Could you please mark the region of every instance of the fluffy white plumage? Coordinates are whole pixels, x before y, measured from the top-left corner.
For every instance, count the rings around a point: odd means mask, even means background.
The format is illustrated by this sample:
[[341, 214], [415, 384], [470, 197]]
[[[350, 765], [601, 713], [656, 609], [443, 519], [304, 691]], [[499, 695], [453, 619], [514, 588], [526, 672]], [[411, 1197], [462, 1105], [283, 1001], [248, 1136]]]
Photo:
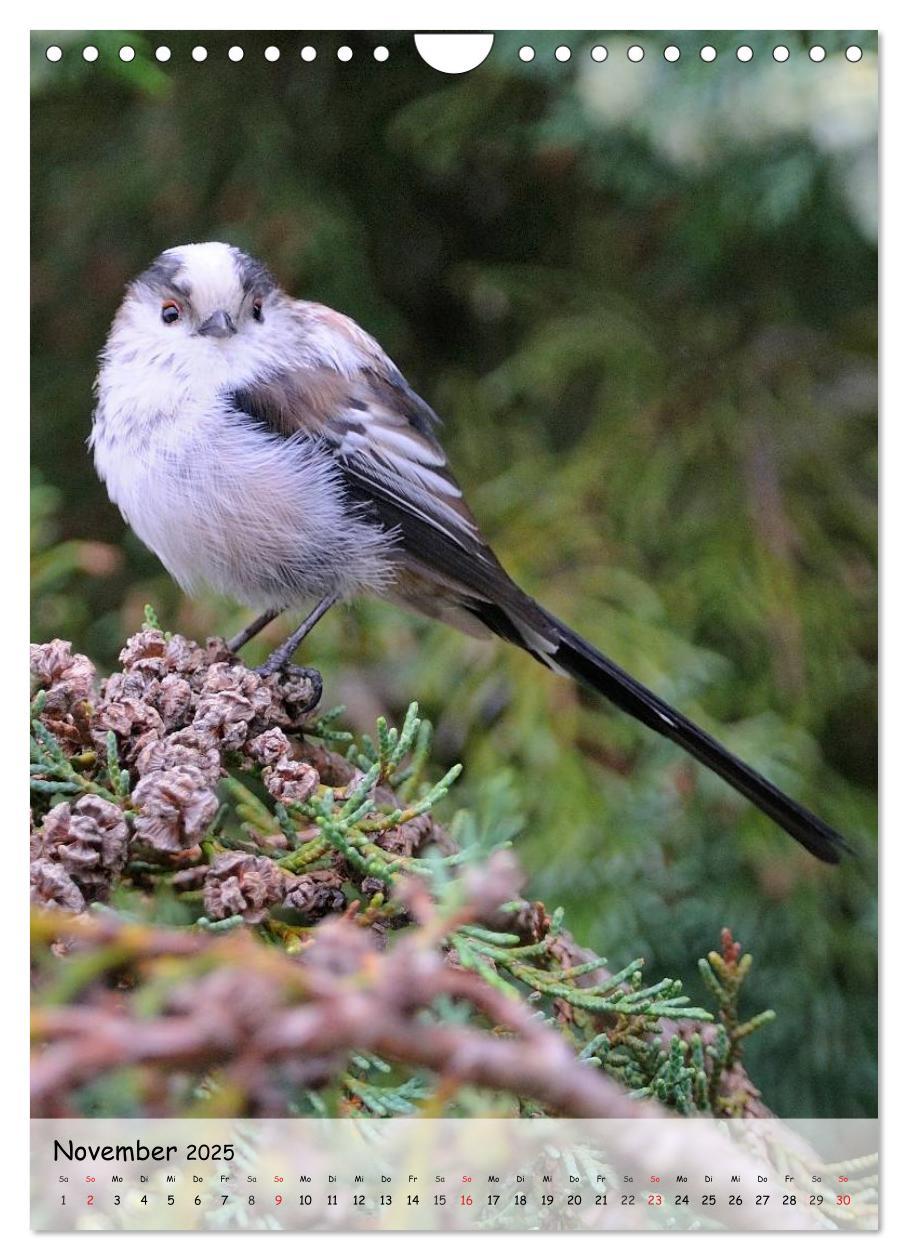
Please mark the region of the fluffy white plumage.
[[[371, 347], [359, 347], [330, 325], [320, 327], [310, 304], [294, 302], [257, 272], [244, 284], [245, 255], [219, 242], [170, 249], [127, 291], [102, 354], [91, 443], [98, 472], [130, 526], [188, 592], [206, 586], [257, 609], [292, 606], [333, 593], [342, 598], [364, 589], [383, 589], [391, 576], [389, 536], [344, 505], [335, 462], [327, 449], [301, 435], [280, 438], [238, 416], [229, 400], [233, 392], [284, 371], [326, 364], [345, 377], [363, 368]], [[218, 310], [230, 315], [237, 332], [225, 337], [202, 335], [198, 329]], [[164, 303], [179, 302], [179, 319], [169, 326], [161, 320]], [[262, 322], [253, 317], [252, 302], [263, 301]]]

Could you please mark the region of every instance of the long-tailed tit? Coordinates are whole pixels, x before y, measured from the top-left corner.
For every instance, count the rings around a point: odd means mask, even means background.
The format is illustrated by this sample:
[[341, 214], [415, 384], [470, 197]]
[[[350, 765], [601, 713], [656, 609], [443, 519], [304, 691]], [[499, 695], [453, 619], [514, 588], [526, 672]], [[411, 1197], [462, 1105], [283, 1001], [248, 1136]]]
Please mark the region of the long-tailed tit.
[[527, 651], [548, 667], [570, 675], [694, 756], [748, 798], [818, 858], [837, 863], [846, 844], [834, 830], [749, 767], [524, 593], [509, 577], [480, 533], [438, 441], [439, 420], [373, 339], [348, 318], [327, 307], [287, 296], [264, 266], [231, 245], [206, 242], [169, 249], [129, 286], [102, 354], [91, 443], [97, 469], [128, 523], [186, 591], [210, 587], [262, 613], [231, 645], [236, 650], [281, 611], [313, 602], [315, 607], [297, 631], [262, 667], [267, 672], [282, 670], [308, 630], [333, 603], [363, 593], [379, 594], [471, 633], [493, 633]]

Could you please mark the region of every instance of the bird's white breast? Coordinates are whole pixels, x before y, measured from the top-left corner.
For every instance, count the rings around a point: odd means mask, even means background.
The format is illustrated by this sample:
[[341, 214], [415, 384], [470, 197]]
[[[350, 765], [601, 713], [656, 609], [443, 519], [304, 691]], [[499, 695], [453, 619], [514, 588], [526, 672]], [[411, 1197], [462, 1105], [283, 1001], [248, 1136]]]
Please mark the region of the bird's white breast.
[[127, 521], [186, 591], [209, 587], [254, 608], [294, 606], [330, 593], [342, 597], [363, 589], [380, 589], [390, 578], [388, 541], [378, 527], [366, 523], [348, 509], [339, 485], [337, 468], [327, 451], [307, 437], [280, 438], [236, 414], [228, 401], [229, 392], [255, 380], [262, 364], [231, 362], [229, 373], [215, 353], [187, 364], [177, 352], [153, 362], [131, 359], [115, 341], [116, 328], [106, 351], [98, 381], [98, 403], [92, 439], [96, 468]]

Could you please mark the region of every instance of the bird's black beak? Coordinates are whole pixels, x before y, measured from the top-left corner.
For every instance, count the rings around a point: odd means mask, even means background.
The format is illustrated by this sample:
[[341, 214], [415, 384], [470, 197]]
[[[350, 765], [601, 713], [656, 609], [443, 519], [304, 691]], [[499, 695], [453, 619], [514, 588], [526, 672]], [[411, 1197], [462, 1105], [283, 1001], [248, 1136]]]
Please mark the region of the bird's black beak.
[[230, 315], [224, 310], [218, 310], [212, 313], [209, 317], [198, 329], [199, 335], [212, 337], [220, 339], [233, 335], [236, 331], [236, 327]]

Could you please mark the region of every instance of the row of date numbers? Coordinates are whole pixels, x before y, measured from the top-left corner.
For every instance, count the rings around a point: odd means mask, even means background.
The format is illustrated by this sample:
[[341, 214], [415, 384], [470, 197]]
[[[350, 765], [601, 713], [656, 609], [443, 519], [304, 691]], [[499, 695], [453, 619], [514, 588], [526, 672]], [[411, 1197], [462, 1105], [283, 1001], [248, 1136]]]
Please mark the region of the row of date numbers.
[[[687, 1207], [691, 1205], [691, 1196], [687, 1194], [666, 1195], [661, 1193], [609, 1195], [603, 1192], [585, 1196], [579, 1193], [570, 1193], [565, 1196], [557, 1196], [558, 1205], [580, 1207], [585, 1204], [599, 1207], [618, 1206], [629, 1207], [644, 1206], [657, 1208], [662, 1206]], [[244, 1202], [251, 1207], [259, 1206], [280, 1207], [293, 1201], [293, 1197], [280, 1194], [269, 1196], [255, 1195], [241, 1196], [222, 1194], [211, 1196], [216, 1206], [225, 1206], [232, 1201]], [[364, 1194], [353, 1194], [348, 1205], [360, 1209], [392, 1207], [394, 1198], [391, 1194], [382, 1194], [374, 1205]], [[483, 1201], [482, 1195], [462, 1194], [451, 1199], [458, 1206], [471, 1207]], [[518, 1192], [509, 1199], [517, 1207], [534, 1206], [534, 1197]], [[709, 1193], [699, 1196], [699, 1207], [716, 1207], [722, 1196]], [[495, 1193], [484, 1196], [486, 1206], [494, 1207], [501, 1206], [509, 1201], [508, 1197]], [[801, 1196], [800, 1202], [816, 1207], [823, 1206], [825, 1199], [822, 1193], [813, 1193], [808, 1196]], [[539, 1197], [537, 1206], [550, 1207], [556, 1206], [556, 1196], [546, 1192]], [[781, 1195], [781, 1206], [798, 1206], [799, 1196], [792, 1192]], [[313, 1194], [299, 1194], [297, 1206], [310, 1208], [316, 1204]], [[836, 1194], [834, 1200], [836, 1207], [849, 1207], [852, 1202], [851, 1194]], [[323, 1203], [329, 1207], [342, 1206], [343, 1195], [328, 1194]], [[740, 1194], [729, 1194], [726, 1201], [729, 1207], [743, 1206], [745, 1197]], [[431, 1196], [432, 1206], [443, 1207], [448, 1205], [448, 1196], [442, 1193]], [[157, 1196], [144, 1193], [135, 1200], [142, 1207], [156, 1202]], [[768, 1206], [773, 1198], [768, 1194], [757, 1194], [754, 1198], [755, 1206]], [[84, 1206], [93, 1207], [101, 1202], [101, 1197], [92, 1192], [85, 1197]], [[406, 1194], [406, 1206], [420, 1206], [420, 1194]], [[162, 1200], [166, 1206], [176, 1206], [177, 1195], [167, 1194]], [[112, 1206], [120, 1207], [127, 1196], [115, 1193]], [[75, 1197], [64, 1194], [61, 1198], [61, 1206], [70, 1206]], [[194, 1195], [193, 1206], [203, 1206], [202, 1196]], [[692, 1197], [696, 1206], [698, 1195]]]

